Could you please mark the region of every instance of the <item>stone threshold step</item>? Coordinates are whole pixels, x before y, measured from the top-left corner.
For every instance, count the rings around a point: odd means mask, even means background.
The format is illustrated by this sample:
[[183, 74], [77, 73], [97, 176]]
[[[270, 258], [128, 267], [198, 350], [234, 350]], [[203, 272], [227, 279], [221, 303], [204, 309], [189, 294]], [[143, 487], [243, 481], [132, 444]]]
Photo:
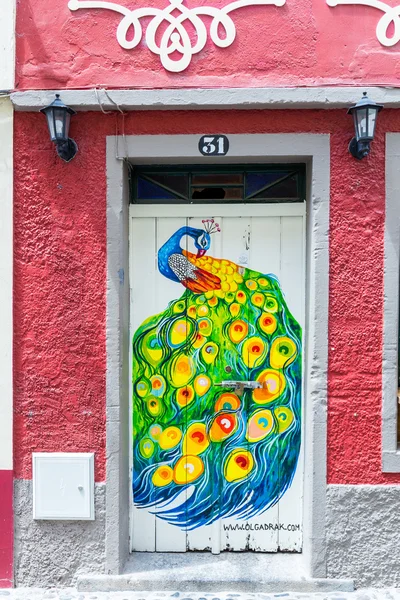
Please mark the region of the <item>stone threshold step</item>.
[[302, 554], [223, 553], [216, 555], [195, 552], [181, 553], [132, 553], [121, 575], [100, 575], [96, 574], [80, 575], [77, 579], [77, 589], [82, 592], [89, 591], [173, 591], [186, 592], [195, 590], [199, 592], [233, 592], [256, 593], [303, 592], [332, 592], [336, 591], [347, 592], [355, 590], [353, 580], [323, 579], [314, 579], [307, 577], [303, 564]]

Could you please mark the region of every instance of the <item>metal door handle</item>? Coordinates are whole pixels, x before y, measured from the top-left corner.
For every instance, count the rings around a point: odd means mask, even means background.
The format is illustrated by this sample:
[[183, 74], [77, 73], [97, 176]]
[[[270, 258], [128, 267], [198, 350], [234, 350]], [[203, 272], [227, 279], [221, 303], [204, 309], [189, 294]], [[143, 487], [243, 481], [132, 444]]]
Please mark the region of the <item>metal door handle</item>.
[[262, 384], [260, 382], [256, 381], [244, 381], [228, 380], [224, 380], [226, 381], [219, 382], [215, 384], [215, 385], [223, 387], [230, 387], [236, 389], [253, 389], [262, 388]]

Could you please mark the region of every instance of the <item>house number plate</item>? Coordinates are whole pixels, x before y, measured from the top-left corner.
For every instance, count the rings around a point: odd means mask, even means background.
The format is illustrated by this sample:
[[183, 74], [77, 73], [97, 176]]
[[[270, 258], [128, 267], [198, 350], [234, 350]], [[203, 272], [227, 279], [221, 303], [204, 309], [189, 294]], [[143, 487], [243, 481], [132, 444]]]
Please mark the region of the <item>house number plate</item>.
[[199, 150], [202, 155], [207, 156], [223, 156], [227, 154], [229, 149], [229, 142], [228, 138], [224, 135], [211, 135], [207, 136], [202, 136], [199, 141]]

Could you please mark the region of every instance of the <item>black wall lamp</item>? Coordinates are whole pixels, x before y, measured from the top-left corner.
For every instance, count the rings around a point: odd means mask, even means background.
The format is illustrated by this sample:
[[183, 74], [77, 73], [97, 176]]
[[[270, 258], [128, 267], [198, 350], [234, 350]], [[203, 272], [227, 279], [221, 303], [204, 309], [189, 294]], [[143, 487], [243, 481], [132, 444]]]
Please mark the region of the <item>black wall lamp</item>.
[[67, 162], [71, 161], [77, 153], [78, 149], [76, 142], [72, 139], [68, 137], [70, 125], [71, 116], [77, 114], [74, 110], [65, 105], [61, 100], [59, 94], [56, 94], [55, 100], [48, 106], [40, 110], [46, 117], [51, 140], [51, 141], [55, 142], [58, 155], [63, 160]]
[[355, 137], [350, 141], [349, 150], [352, 156], [360, 160], [368, 155], [370, 151], [370, 144], [374, 138], [377, 116], [378, 113], [383, 109], [383, 105], [377, 104], [369, 99], [365, 91], [361, 100], [356, 104], [348, 109], [348, 113], [353, 116], [355, 131]]

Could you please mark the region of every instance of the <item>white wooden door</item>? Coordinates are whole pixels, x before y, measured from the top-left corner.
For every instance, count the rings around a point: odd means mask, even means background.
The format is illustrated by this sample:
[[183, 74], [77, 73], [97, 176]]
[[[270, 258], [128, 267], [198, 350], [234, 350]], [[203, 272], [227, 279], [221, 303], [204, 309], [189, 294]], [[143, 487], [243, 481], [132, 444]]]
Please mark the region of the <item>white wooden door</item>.
[[[224, 551], [302, 551], [302, 525], [303, 462], [301, 447], [302, 415], [302, 365], [304, 330], [304, 204], [215, 205], [136, 206], [131, 207], [130, 258], [133, 424], [131, 550], [157, 552], [197, 550]], [[249, 382], [245, 388], [227, 381]]]

